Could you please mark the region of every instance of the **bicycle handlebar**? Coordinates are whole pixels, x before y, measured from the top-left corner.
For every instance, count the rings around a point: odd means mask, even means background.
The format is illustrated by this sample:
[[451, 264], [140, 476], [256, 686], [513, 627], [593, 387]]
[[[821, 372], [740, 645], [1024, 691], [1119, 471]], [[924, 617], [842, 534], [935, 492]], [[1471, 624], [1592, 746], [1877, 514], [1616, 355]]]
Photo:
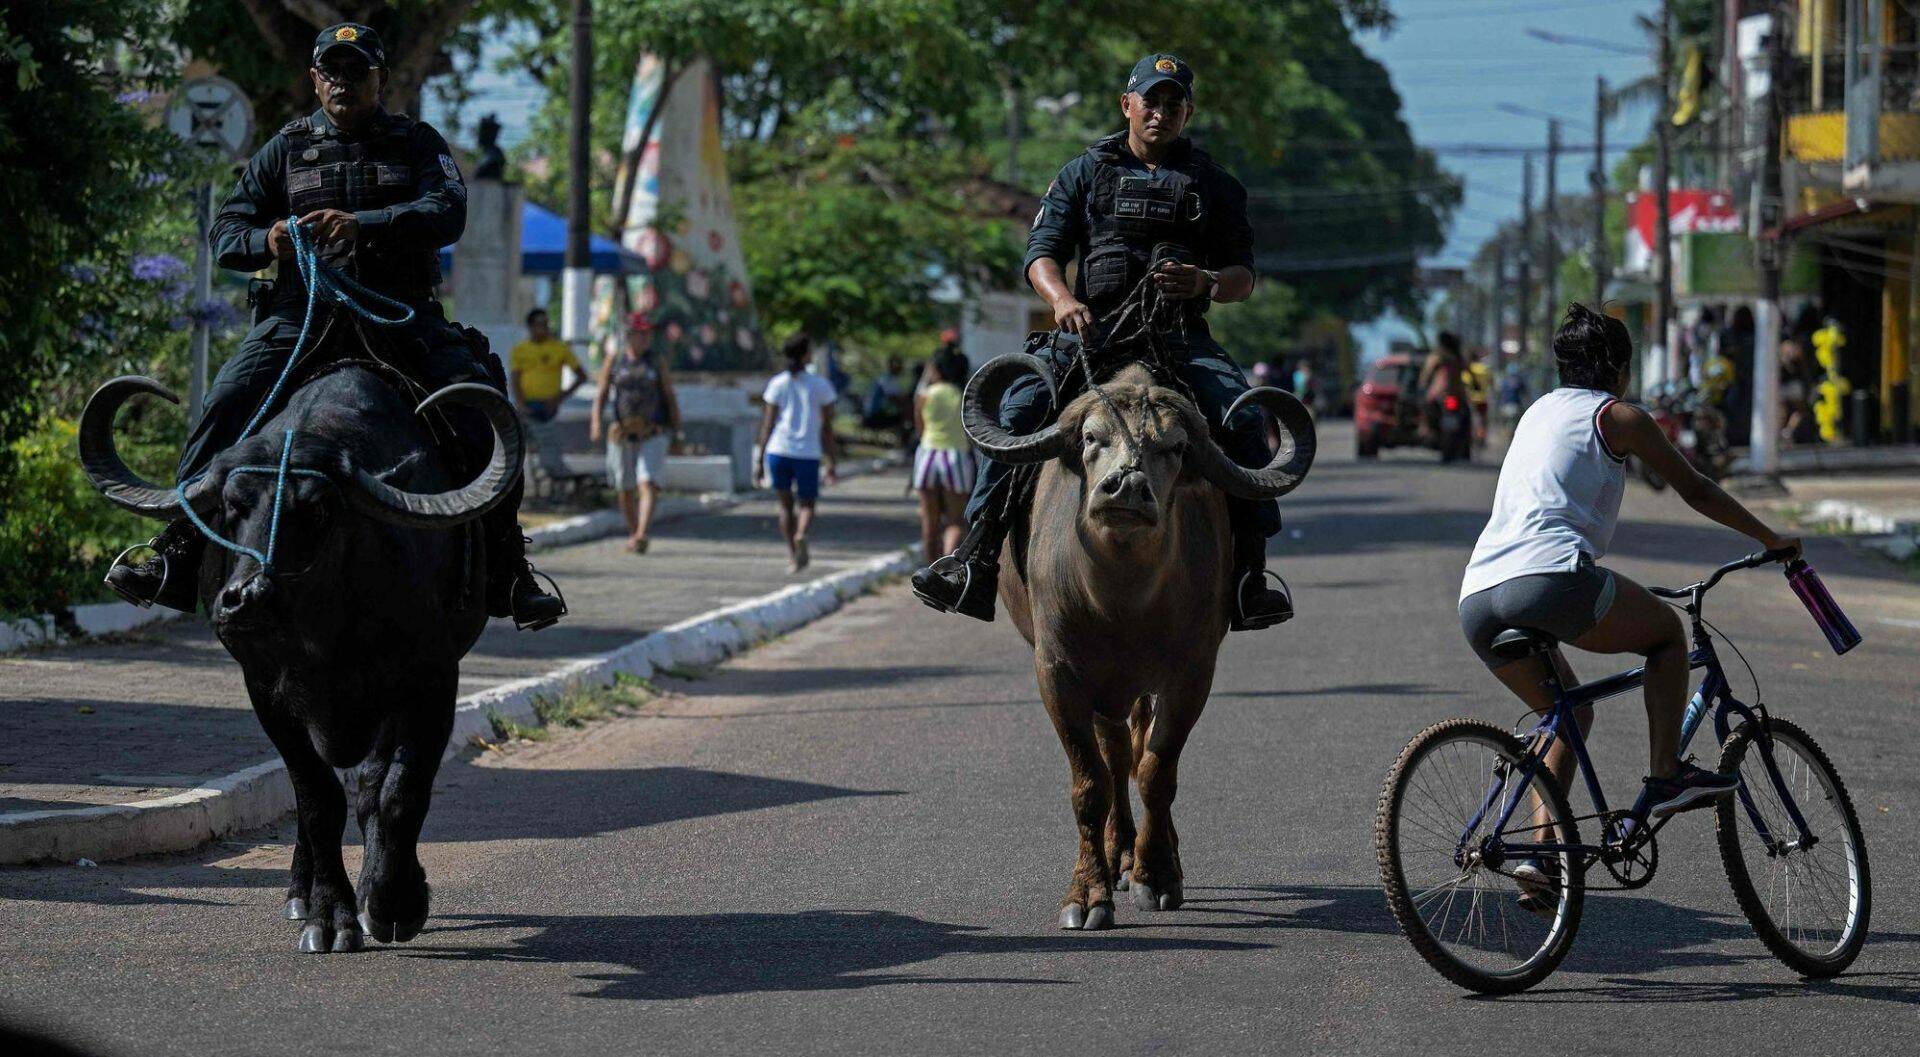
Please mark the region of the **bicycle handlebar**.
[[1688, 598], [1704, 593], [1713, 587], [1725, 576], [1734, 571], [1753, 568], [1787, 559], [1793, 555], [1793, 550], [1783, 548], [1774, 550], [1753, 553], [1719, 567], [1704, 580], [1683, 588], [1648, 587], [1651, 594], [1666, 598]]

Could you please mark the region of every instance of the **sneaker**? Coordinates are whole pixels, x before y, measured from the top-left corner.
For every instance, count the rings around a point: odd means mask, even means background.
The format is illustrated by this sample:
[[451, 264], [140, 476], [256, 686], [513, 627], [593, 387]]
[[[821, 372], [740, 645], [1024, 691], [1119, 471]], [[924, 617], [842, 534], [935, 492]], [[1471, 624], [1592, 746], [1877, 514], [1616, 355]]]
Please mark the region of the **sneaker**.
[[1559, 860], [1550, 858], [1522, 859], [1513, 867], [1512, 874], [1522, 891], [1517, 903], [1524, 909], [1541, 916], [1551, 918], [1558, 912], [1561, 877]]
[[950, 554], [913, 573], [910, 583], [915, 594], [928, 606], [944, 612], [955, 612], [987, 622], [994, 621], [999, 568], [998, 563], [973, 559], [966, 562]]
[[1705, 806], [1734, 792], [1738, 786], [1738, 777], [1707, 771], [1689, 761], [1682, 762], [1672, 778], [1643, 778], [1642, 813], [1652, 817], [1663, 817], [1679, 812]]

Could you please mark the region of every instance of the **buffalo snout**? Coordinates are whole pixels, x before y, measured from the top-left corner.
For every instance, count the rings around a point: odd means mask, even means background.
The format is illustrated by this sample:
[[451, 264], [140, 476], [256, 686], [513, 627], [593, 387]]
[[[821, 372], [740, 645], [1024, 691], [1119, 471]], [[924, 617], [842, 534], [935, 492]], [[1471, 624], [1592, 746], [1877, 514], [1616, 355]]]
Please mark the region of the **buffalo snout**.
[[1147, 474], [1138, 468], [1122, 468], [1111, 472], [1101, 478], [1095, 489], [1089, 505], [1089, 511], [1096, 516], [1129, 518], [1149, 522], [1157, 521], [1157, 507], [1153, 488]]
[[223, 588], [215, 616], [216, 622], [224, 627], [238, 627], [261, 623], [274, 602], [278, 589], [273, 577], [265, 571], [260, 571], [235, 582], [231, 582]]

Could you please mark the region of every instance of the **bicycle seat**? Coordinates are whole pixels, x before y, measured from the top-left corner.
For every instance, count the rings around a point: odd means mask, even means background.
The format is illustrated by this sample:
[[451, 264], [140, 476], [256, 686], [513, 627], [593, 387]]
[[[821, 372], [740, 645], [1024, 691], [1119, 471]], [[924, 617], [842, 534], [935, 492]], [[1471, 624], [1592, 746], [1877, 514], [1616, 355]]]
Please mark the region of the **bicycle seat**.
[[1556, 647], [1558, 643], [1556, 638], [1543, 632], [1524, 628], [1511, 628], [1496, 635], [1488, 647], [1496, 656], [1509, 660], [1517, 660], [1543, 653]]

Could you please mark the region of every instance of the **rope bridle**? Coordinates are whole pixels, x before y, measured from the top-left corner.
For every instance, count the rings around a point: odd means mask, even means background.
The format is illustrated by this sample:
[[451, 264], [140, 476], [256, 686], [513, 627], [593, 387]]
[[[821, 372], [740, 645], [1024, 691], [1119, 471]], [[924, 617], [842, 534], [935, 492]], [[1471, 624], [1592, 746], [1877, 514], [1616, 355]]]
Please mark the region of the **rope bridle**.
[[[294, 246], [294, 259], [301, 279], [307, 289], [307, 300], [300, 333], [278, 377], [234, 443], [251, 438], [305, 353], [317, 306], [322, 297], [379, 327], [398, 327], [411, 323], [416, 314], [412, 307], [372, 290], [320, 258], [317, 244], [296, 217], [288, 217], [287, 229]], [[267, 546], [264, 552], [224, 538], [204, 521], [188, 501], [186, 492], [209, 472], [205, 470], [177, 483], [175, 491], [181, 510], [198, 531], [210, 541], [227, 550], [254, 559], [264, 571], [272, 568], [288, 476], [329, 479], [323, 470], [289, 467], [294, 430], [285, 430], [278, 466], [242, 466], [229, 469], [228, 474], [272, 474], [276, 478]], [[381, 316], [368, 303], [398, 312], [393, 317]]]

